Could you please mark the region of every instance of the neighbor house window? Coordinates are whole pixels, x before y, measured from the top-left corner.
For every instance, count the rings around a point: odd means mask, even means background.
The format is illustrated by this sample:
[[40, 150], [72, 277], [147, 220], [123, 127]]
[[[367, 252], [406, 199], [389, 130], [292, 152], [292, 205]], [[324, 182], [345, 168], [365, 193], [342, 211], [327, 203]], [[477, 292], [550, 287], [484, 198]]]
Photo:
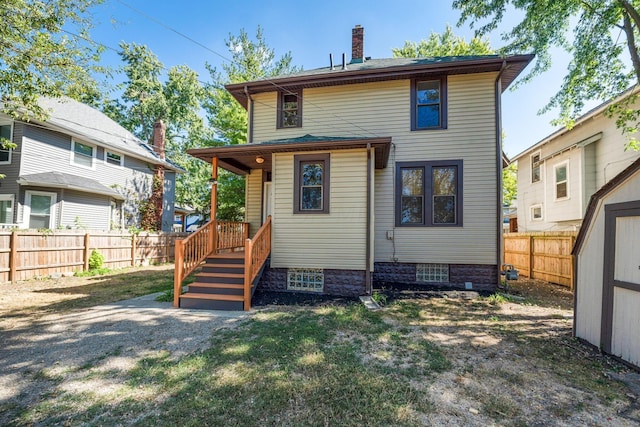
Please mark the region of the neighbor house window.
[[564, 199], [569, 197], [568, 188], [568, 164], [566, 161], [565, 163], [554, 166], [555, 176], [555, 195], [556, 199]]
[[278, 92], [278, 122], [277, 127], [281, 128], [302, 127], [302, 102], [301, 90], [296, 91], [288, 90]]
[[531, 155], [531, 181], [532, 183], [539, 182], [541, 179], [541, 158], [540, 151], [536, 153]]
[[95, 156], [95, 146], [90, 145], [78, 142], [74, 140], [72, 143], [72, 163], [84, 167], [93, 168], [93, 160]]
[[446, 113], [447, 109], [446, 94], [446, 78], [441, 78], [425, 80], [413, 80], [411, 90], [412, 113], [411, 126], [411, 130], [436, 129], [443, 129], [447, 127]]
[[324, 285], [324, 275], [322, 269], [289, 268], [287, 272], [287, 290], [315, 292], [322, 292]]
[[13, 217], [14, 195], [12, 194], [0, 194], [0, 224], [13, 224]]
[[416, 281], [421, 282], [444, 283], [449, 283], [449, 264], [436, 264], [430, 263], [428, 264], [417, 264], [416, 269]]
[[25, 197], [25, 202], [24, 215], [26, 227], [32, 229], [51, 228], [55, 228], [55, 215], [56, 193], [32, 191], [27, 191]]
[[533, 205], [530, 207], [531, 211], [531, 220], [534, 221], [538, 221], [542, 220], [543, 216], [542, 211], [542, 205]]
[[454, 161], [410, 162], [397, 163], [396, 175], [396, 226], [462, 226], [462, 160]]
[[105, 162], [108, 164], [121, 167], [123, 166], [123, 156], [120, 154], [113, 152], [105, 150]]
[[3, 145], [2, 143], [13, 142], [12, 135], [13, 135], [12, 128], [13, 128], [12, 123], [8, 122], [0, 122], [0, 164], [10, 164], [12, 155], [12, 149]]
[[329, 203], [330, 197], [329, 190], [330, 176], [329, 172], [330, 168], [330, 154], [318, 154], [316, 155], [298, 155], [294, 156], [294, 180], [295, 184], [294, 195], [294, 213], [299, 214], [329, 213]]

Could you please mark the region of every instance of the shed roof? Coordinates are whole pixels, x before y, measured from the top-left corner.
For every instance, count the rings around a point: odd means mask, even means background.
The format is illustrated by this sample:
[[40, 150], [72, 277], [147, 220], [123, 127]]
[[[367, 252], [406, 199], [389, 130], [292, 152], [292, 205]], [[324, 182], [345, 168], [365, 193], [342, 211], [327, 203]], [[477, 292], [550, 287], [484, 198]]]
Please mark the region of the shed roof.
[[588, 203], [584, 219], [579, 231], [572, 251], [572, 255], [577, 255], [579, 252], [584, 242], [587, 231], [591, 222], [595, 216], [599, 201], [622, 184], [629, 178], [637, 172], [640, 171], [640, 158], [639, 158], [617, 175], [592, 195]]

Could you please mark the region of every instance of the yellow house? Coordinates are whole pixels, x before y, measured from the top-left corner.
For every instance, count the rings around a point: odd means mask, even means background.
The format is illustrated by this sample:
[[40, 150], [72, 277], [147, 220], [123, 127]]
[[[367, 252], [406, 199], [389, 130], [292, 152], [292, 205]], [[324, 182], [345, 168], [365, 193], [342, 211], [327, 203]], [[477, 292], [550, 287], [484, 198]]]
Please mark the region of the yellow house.
[[[234, 270], [267, 290], [300, 291], [353, 296], [370, 294], [374, 283], [397, 282], [430, 287], [448, 287], [484, 290], [494, 290], [500, 279], [502, 218], [501, 207], [501, 170], [502, 166], [500, 96], [532, 59], [532, 55], [425, 58], [369, 59], [363, 55], [363, 28], [357, 25], [352, 32], [352, 61], [279, 77], [228, 85], [227, 89], [248, 112], [248, 144], [189, 150], [189, 154], [212, 163], [214, 179], [219, 167], [246, 176], [246, 230], [238, 228], [237, 233], [264, 240], [260, 227], [269, 229], [267, 266], [254, 262], [250, 268]], [[176, 298], [176, 306], [199, 306], [191, 298], [186, 294]], [[228, 258], [245, 256], [244, 264], [251, 263], [246, 252], [224, 255]], [[245, 309], [249, 296], [251, 283], [245, 285]], [[221, 233], [219, 224], [210, 233]], [[217, 250], [223, 241], [216, 237]], [[221, 257], [211, 263], [223, 264]], [[206, 294], [203, 288], [193, 293]]]

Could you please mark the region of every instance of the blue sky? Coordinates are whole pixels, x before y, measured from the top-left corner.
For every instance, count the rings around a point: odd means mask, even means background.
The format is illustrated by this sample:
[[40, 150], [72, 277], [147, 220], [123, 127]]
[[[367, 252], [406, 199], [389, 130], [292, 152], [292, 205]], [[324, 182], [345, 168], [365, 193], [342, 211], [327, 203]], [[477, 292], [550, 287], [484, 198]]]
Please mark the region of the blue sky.
[[[224, 42], [230, 34], [237, 35], [242, 27], [253, 36], [258, 25], [262, 27], [265, 39], [278, 57], [290, 50], [295, 65], [310, 69], [328, 66], [330, 52], [337, 61], [345, 52], [349, 61], [351, 54], [351, 30], [357, 23], [365, 28], [364, 52], [366, 56], [377, 58], [392, 57], [391, 48], [402, 46], [406, 40], [417, 41], [427, 38], [432, 31], [442, 33], [449, 23], [456, 34], [469, 39], [474, 35], [468, 27], [456, 27], [460, 12], [451, 8], [451, 1], [429, 0], [364, 1], [360, 0], [291, 1], [210, 1], [195, 0], [182, 2], [150, 0], [107, 0], [93, 10], [95, 27], [92, 31], [93, 40], [116, 49], [121, 40], [147, 45], [167, 67], [184, 64], [200, 73], [204, 81], [209, 77], [204, 67], [205, 61], [219, 68], [223, 58], [177, 34], [173, 30], [180, 32], [224, 57], [230, 57]], [[505, 150], [512, 157], [556, 130], [549, 122], [555, 117], [554, 111], [540, 117], [537, 113], [560, 87], [569, 58], [561, 52], [556, 52], [552, 70], [514, 91], [506, 91], [503, 96], [503, 128], [506, 135]], [[503, 26], [489, 38], [493, 47], [502, 46], [499, 33], [512, 27], [517, 16], [507, 15]], [[116, 68], [122, 64], [115, 52], [108, 50], [103, 55], [103, 62]]]

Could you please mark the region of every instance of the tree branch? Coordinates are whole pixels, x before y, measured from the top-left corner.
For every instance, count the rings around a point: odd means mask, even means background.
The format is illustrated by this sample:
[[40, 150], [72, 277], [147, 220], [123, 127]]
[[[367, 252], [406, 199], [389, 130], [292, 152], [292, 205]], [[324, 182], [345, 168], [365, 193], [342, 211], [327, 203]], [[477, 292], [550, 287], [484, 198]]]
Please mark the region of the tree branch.
[[[625, 31], [627, 35], [627, 44], [628, 48], [636, 75], [637, 82], [640, 82], [640, 56], [636, 47], [635, 38], [632, 24], [627, 10], [625, 7], [625, 11], [623, 14]], [[622, 3], [626, 3], [626, 1], [622, 1]]]

